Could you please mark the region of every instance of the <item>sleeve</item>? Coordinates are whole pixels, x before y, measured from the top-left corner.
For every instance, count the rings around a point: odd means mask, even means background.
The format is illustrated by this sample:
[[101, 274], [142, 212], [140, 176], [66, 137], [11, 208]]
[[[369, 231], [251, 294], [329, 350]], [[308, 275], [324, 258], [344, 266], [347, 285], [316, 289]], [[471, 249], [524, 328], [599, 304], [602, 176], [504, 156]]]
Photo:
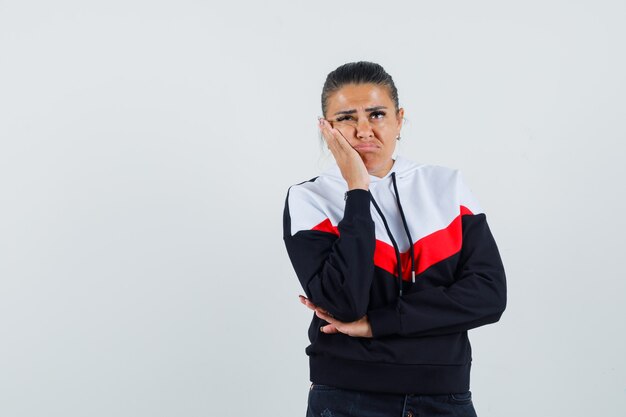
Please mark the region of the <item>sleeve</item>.
[[[395, 334], [406, 336], [424, 336], [444, 334], [464, 331], [498, 321], [506, 308], [507, 293], [505, 272], [499, 251], [489, 227], [484, 213], [466, 212], [462, 216], [462, 242], [459, 261], [453, 283], [448, 286], [440, 286], [404, 295], [395, 302], [386, 306], [368, 311], [368, 316], [374, 338]], [[462, 196], [460, 201], [462, 205], [480, 207], [459, 174], [458, 178], [461, 196], [466, 195], [469, 203], [465, 204]]]
[[[370, 289], [374, 273], [373, 257], [375, 248], [375, 229], [370, 210], [370, 196], [368, 190], [356, 189], [346, 192], [344, 216], [337, 226], [337, 234], [327, 231], [308, 229], [292, 231], [292, 220], [299, 224], [301, 219], [297, 218], [303, 203], [301, 196], [290, 196], [291, 186], [286, 199], [283, 218], [284, 230], [283, 236], [287, 251], [297, 276], [307, 297], [314, 303], [323, 308], [339, 320], [349, 322], [363, 317], [367, 311]], [[309, 203], [305, 211], [310, 210], [313, 203]], [[291, 211], [295, 206], [296, 212]]]

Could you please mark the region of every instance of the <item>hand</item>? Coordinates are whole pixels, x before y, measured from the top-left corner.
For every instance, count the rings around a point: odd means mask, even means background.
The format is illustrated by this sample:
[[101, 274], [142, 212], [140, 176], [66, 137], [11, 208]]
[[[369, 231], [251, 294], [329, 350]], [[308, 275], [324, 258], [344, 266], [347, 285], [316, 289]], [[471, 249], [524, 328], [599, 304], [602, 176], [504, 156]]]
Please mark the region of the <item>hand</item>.
[[336, 319], [329, 313], [322, 308], [318, 307], [307, 298], [299, 294], [300, 301], [309, 308], [314, 311], [318, 317], [330, 323], [320, 328], [320, 331], [328, 334], [343, 333], [353, 337], [364, 337], [371, 338], [372, 336], [371, 326], [366, 315], [356, 321], [350, 322], [342, 322]]
[[324, 137], [329, 149], [330, 149], [350, 190], [357, 188], [368, 190], [370, 181], [369, 174], [365, 165], [361, 157], [339, 130], [333, 128], [327, 120], [319, 118], [319, 127]]

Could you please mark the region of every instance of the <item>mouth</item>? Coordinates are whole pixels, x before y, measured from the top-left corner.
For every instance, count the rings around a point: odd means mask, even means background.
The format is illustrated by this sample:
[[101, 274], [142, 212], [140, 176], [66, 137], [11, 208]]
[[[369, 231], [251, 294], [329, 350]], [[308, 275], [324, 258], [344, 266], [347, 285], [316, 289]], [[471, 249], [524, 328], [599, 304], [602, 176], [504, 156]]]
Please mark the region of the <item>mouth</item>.
[[363, 151], [367, 152], [368, 151], [376, 151], [380, 149], [380, 147], [374, 144], [361, 144], [354, 146], [354, 148], [355, 150], [363, 152]]

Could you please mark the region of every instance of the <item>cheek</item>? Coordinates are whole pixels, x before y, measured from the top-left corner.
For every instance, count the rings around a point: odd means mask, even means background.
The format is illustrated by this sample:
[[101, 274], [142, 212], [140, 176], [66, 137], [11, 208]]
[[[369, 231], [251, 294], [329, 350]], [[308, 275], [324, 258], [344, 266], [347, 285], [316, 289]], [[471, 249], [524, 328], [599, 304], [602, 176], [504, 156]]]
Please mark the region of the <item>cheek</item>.
[[359, 143], [359, 141], [354, 134], [350, 135], [348, 135], [344, 134], [344, 135], [348, 141], [349, 144], [353, 147]]
[[339, 127], [335, 128], [349, 141], [353, 144], [355, 144], [351, 142], [356, 139], [356, 130], [352, 128]]
[[386, 127], [375, 130], [376, 137], [382, 142], [383, 142], [384, 146], [393, 146], [395, 143], [395, 138], [397, 135], [393, 129]]

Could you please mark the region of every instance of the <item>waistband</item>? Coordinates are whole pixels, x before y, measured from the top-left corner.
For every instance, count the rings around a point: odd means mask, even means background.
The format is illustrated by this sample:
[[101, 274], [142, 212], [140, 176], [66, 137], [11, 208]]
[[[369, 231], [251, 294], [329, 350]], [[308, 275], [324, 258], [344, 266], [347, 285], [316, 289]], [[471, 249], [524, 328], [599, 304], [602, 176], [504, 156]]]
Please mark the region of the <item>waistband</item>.
[[384, 393], [433, 395], [465, 392], [470, 389], [470, 379], [471, 361], [461, 365], [403, 364], [357, 361], [322, 355], [309, 355], [309, 361], [311, 382], [349, 389]]

